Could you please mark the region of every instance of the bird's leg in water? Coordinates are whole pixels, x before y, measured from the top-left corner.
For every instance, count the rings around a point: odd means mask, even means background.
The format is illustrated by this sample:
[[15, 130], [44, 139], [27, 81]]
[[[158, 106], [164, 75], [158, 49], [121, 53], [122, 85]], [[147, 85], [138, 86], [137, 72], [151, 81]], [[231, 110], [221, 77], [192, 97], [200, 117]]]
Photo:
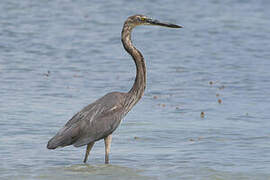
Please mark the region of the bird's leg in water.
[[108, 135], [108, 136], [104, 138], [105, 146], [105, 164], [109, 164], [109, 155], [110, 149], [112, 138], [112, 134]]
[[92, 142], [88, 144], [86, 150], [85, 157], [83, 162], [86, 163], [86, 162], [88, 158], [89, 153], [91, 150], [95, 142]]

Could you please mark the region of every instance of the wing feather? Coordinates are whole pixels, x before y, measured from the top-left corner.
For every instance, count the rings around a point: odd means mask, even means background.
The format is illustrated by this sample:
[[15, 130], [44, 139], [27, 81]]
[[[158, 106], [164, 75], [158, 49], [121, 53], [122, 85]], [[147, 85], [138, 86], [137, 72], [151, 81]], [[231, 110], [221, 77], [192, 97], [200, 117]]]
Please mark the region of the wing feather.
[[121, 120], [124, 116], [124, 106], [125, 94], [123, 93], [114, 92], [107, 94], [93, 103], [87, 106], [73, 116], [65, 125], [48, 143], [47, 147], [50, 149], [54, 149], [58, 147], [61, 147], [73, 144], [76, 147], [82, 146], [94, 141], [101, 139], [112, 133], [119, 125]]

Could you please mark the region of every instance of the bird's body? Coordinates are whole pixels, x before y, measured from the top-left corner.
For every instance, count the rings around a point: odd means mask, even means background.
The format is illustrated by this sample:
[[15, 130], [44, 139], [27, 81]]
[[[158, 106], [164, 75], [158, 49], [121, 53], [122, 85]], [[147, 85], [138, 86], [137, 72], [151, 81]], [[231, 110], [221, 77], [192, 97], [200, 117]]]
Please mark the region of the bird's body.
[[51, 139], [48, 145], [48, 148], [51, 149], [57, 148], [59, 146], [61, 147], [73, 144], [76, 148], [104, 138], [112, 133], [118, 126], [120, 122], [124, 115], [125, 108], [124, 107], [124, 101], [126, 94], [117, 92], [112, 92], [114, 93], [109, 93], [104, 96], [93, 103], [89, 105], [84, 108], [79, 112], [72, 117], [66, 124], [56, 135], [53, 139]]
[[134, 27], [140, 24], [165, 26], [175, 28], [180, 28], [181, 26], [154, 21], [142, 15], [135, 15], [128, 18], [125, 23], [122, 32], [122, 42], [125, 49], [132, 57], [136, 65], [136, 79], [130, 91], [126, 93], [116, 92], [109, 93], [84, 108], [70, 119], [48, 143], [47, 148], [49, 149], [53, 149], [70, 145], [74, 145], [76, 147], [87, 145], [86, 153], [84, 161], [85, 163], [91, 149], [95, 142], [101, 139], [105, 139], [105, 163], [109, 163], [109, 155], [111, 140], [111, 135], [119, 125], [121, 121], [124, 117], [139, 100], [143, 95], [146, 84], [146, 68], [143, 56], [133, 45], [131, 39], [131, 32]]

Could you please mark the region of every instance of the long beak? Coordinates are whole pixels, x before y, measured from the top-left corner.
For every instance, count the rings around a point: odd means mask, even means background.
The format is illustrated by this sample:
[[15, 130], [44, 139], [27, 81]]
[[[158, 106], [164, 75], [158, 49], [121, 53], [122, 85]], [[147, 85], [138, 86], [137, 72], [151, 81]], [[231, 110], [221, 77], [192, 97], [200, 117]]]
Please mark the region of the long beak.
[[163, 26], [173, 28], [184, 28], [181, 26], [169, 23], [164, 23], [157, 20], [147, 19], [147, 22], [151, 25]]

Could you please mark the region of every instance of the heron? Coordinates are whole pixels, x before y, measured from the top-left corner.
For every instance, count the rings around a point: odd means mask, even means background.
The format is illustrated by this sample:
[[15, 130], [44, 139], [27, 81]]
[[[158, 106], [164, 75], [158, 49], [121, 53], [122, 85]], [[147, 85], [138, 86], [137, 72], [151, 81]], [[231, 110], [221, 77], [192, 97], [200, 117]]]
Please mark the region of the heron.
[[104, 139], [105, 149], [105, 164], [109, 164], [109, 156], [112, 139], [112, 134], [125, 116], [143, 96], [146, 85], [146, 67], [143, 55], [132, 43], [131, 38], [131, 33], [134, 27], [141, 25], [149, 25], [162, 26], [172, 28], [181, 28], [183, 27], [175, 24], [166, 23], [155, 20], [144, 15], [134, 15], [127, 18], [127, 19], [124, 23], [121, 35], [121, 40], [124, 48], [132, 57], [136, 66], [136, 77], [132, 87], [127, 93], [119, 92], [112, 92], [105, 95], [91, 104], [88, 105], [76, 114], [58, 131], [56, 135], [49, 140], [47, 146], [48, 149], [54, 149], [71, 145], [79, 147], [87, 145], [85, 155], [83, 162], [86, 163], [90, 152], [96, 141]]

